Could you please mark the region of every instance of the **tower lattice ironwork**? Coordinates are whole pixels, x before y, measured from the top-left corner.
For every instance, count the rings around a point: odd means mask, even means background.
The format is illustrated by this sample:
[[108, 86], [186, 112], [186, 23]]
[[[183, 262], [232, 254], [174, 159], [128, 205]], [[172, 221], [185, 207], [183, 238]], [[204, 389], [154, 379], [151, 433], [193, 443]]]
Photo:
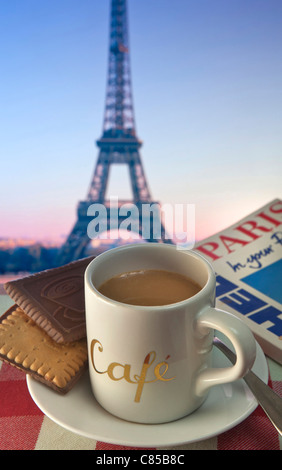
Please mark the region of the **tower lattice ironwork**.
[[[143, 204], [154, 205], [146, 179], [139, 151], [142, 143], [137, 137], [135, 123], [132, 93], [128, 31], [127, 14], [127, 0], [111, 0], [110, 35], [106, 97], [102, 137], [96, 142], [99, 149], [98, 158], [86, 200], [79, 202], [77, 210], [77, 220], [59, 254], [59, 260], [60, 264], [81, 258], [85, 255], [85, 251], [90, 241], [87, 230], [90, 219], [88, 208], [95, 203], [102, 204], [110, 212], [110, 204], [106, 197], [107, 184], [111, 165], [118, 164], [128, 164], [132, 193], [132, 201], [118, 201], [119, 206], [126, 204], [130, 211], [130, 204], [138, 208], [140, 216], [137, 225], [139, 234], [142, 235], [142, 222], [141, 217]], [[150, 236], [146, 237], [146, 241], [171, 242], [164, 237], [165, 231], [160, 221], [161, 237], [156, 238], [151, 227]], [[119, 224], [125, 216], [119, 214], [117, 220]], [[110, 230], [109, 221], [111, 217], [107, 216], [107, 229]]]

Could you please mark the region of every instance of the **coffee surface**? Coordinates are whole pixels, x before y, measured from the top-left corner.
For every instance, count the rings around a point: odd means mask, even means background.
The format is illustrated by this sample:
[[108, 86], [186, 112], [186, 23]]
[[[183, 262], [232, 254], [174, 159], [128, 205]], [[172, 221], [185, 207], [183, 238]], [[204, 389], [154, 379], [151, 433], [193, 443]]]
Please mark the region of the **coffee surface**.
[[184, 275], [178, 273], [162, 270], [142, 270], [126, 272], [115, 276], [104, 282], [98, 289], [105, 296], [113, 300], [128, 304], [144, 306], [156, 306], [172, 304], [189, 298], [199, 292], [201, 288], [197, 283]]

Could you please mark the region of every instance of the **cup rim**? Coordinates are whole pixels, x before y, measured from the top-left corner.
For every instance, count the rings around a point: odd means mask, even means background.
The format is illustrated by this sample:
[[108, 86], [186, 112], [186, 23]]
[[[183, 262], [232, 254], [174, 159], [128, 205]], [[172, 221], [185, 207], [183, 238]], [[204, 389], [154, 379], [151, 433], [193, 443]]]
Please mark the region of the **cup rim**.
[[190, 249], [188, 250], [177, 250], [183, 252], [183, 254], [189, 255], [197, 259], [204, 264], [207, 270], [208, 277], [206, 282], [199, 292], [188, 298], [180, 301], [169, 304], [148, 306], [129, 304], [111, 299], [100, 292], [95, 286], [92, 281], [93, 267], [97, 262], [97, 260], [101, 261], [101, 258], [111, 256], [113, 252], [123, 251], [131, 249], [147, 249], [144, 247], [150, 247], [154, 246], [158, 249], [177, 249], [175, 245], [150, 242], [148, 243], [129, 244], [112, 248], [98, 255], [90, 262], [85, 271], [84, 279], [85, 281], [85, 288], [88, 287], [90, 291], [107, 303], [114, 305], [132, 309], [139, 311], [141, 310], [146, 311], [158, 311], [171, 309], [188, 305], [198, 301], [202, 297], [209, 293], [211, 289], [211, 284], [214, 274], [213, 269], [208, 260], [198, 253]]

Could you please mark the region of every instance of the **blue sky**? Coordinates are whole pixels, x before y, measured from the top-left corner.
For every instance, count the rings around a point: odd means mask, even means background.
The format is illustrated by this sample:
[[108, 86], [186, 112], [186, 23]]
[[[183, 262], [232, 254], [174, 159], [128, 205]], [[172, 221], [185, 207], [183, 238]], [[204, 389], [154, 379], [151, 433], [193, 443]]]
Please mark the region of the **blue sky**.
[[[211, 235], [276, 197], [281, 197], [282, 177], [282, 0], [128, 0], [130, 46], [135, 113], [138, 136], [144, 141], [141, 154], [149, 185], [154, 199], [163, 202], [196, 204], [196, 238]], [[0, 0], [0, 46], [1, 68], [0, 107], [0, 236], [48, 238], [67, 234], [75, 221], [77, 201], [85, 199], [98, 155], [95, 141], [101, 136], [105, 101], [108, 47], [110, 0]], [[120, 180], [127, 175], [124, 168], [113, 168], [108, 195], [127, 196], [127, 186]]]

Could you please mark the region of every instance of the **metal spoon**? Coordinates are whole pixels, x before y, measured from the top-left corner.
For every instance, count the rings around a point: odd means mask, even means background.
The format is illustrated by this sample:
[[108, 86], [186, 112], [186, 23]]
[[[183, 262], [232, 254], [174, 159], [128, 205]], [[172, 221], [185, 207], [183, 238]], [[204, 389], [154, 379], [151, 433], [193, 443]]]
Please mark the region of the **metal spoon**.
[[[243, 378], [252, 392], [254, 396], [266, 414], [281, 436], [282, 436], [282, 399], [267, 385], [256, 375], [250, 370]], [[234, 364], [236, 361], [236, 355], [219, 339], [216, 336], [213, 341], [214, 345], [226, 355], [230, 361]]]

